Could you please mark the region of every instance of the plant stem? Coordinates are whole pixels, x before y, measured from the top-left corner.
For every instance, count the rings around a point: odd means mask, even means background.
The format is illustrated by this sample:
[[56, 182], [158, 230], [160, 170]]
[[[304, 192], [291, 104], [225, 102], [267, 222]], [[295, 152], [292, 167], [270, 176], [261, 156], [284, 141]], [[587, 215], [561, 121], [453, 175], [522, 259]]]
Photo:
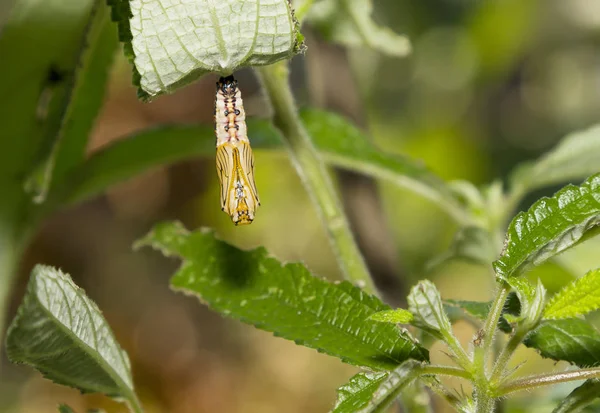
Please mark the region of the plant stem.
[[471, 373], [461, 368], [456, 367], [452, 366], [436, 365], [425, 365], [419, 369], [421, 375], [441, 375], [458, 377], [466, 379], [470, 381], [472, 377]]
[[442, 332], [444, 339], [444, 341], [448, 347], [452, 352], [456, 358], [456, 360], [460, 366], [470, 374], [473, 370], [473, 363], [468, 355], [458, 340], [455, 335], [448, 331], [444, 330]]
[[501, 397], [514, 392], [532, 389], [538, 387], [572, 381], [600, 378], [600, 367], [596, 367], [594, 368], [582, 369], [571, 371], [530, 376], [512, 381], [499, 387], [496, 392], [497, 397]]
[[487, 361], [486, 356], [491, 354], [493, 344], [497, 325], [503, 309], [505, 301], [509, 291], [503, 284], [497, 293], [483, 328], [481, 346], [475, 348], [474, 361], [474, 367], [476, 376], [474, 384], [475, 388], [476, 413], [488, 413], [494, 411], [495, 399], [490, 391], [489, 381], [487, 375]]
[[14, 240], [14, 237], [0, 239], [0, 347], [6, 331], [7, 320], [6, 319], [9, 305], [14, 284], [18, 274], [18, 269], [23, 249], [25, 239]]
[[132, 392], [127, 400], [127, 405], [129, 409], [132, 413], [144, 413], [143, 409], [139, 400], [134, 392]]
[[485, 356], [489, 354], [493, 343], [496, 330], [509, 290], [506, 286], [502, 285], [500, 289], [497, 293], [487, 318], [483, 327], [483, 333], [482, 344], [480, 348], [476, 349], [475, 354], [477, 363], [480, 363], [480, 368], [484, 374], [486, 369]]
[[273, 65], [255, 68], [273, 107], [273, 121], [276, 127], [280, 129], [293, 163], [329, 234], [329, 239], [343, 273], [346, 278], [371, 293], [377, 292], [361, 254], [356, 244], [334, 188], [333, 183], [308, 134], [300, 120], [288, 80], [288, 71], [287, 63], [283, 61]]
[[490, 381], [493, 386], [499, 382], [504, 371], [514, 352], [523, 340], [525, 336], [529, 330], [522, 328], [517, 328], [513, 335], [512, 335], [504, 348], [500, 354], [495, 364], [492, 372], [490, 377]]

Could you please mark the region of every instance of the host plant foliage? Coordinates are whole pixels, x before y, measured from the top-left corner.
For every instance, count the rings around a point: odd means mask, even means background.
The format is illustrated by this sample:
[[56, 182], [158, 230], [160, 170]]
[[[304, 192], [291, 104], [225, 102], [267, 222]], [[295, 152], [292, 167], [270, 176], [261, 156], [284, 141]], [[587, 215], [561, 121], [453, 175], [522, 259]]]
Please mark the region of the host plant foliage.
[[[598, 233], [600, 214], [600, 126], [568, 136], [542, 159], [517, 168], [505, 185], [497, 181], [478, 189], [467, 182], [445, 183], [417, 161], [384, 153], [371, 145], [360, 130], [338, 115], [310, 108], [299, 114], [288, 82], [288, 59], [304, 49], [299, 27], [303, 21], [313, 25], [325, 38], [350, 46], [370, 47], [396, 57], [409, 52], [409, 40], [372, 22], [370, 0], [295, 1], [296, 15], [287, 0], [209, 2], [205, 0], [109, 0], [110, 9], [100, 0], [17, 0], [0, 38], [0, 59], [22, 65], [0, 65], [0, 105], [1, 137], [5, 148], [0, 154], [0, 183], [4, 192], [0, 210], [0, 331], [4, 331], [4, 312], [21, 254], [38, 225], [52, 212], [102, 193], [106, 188], [155, 166], [201, 156], [214, 157], [213, 126], [171, 126], [141, 132], [112, 144], [86, 158], [85, 151], [93, 122], [102, 104], [107, 77], [117, 45], [117, 31], [134, 68], [134, 81], [140, 88], [140, 97], [147, 99], [179, 88], [208, 72], [228, 74], [243, 66], [254, 67], [274, 110], [272, 120], [248, 120], [252, 144], [258, 150], [287, 151], [326, 229], [346, 282], [332, 283], [315, 275], [299, 263], [283, 265], [261, 248], [245, 252], [216, 239], [210, 230], [187, 231], [180, 223], [159, 223], [137, 246], [149, 246], [181, 260], [181, 266], [171, 280], [172, 289], [194, 295], [214, 310], [364, 369], [340, 388], [333, 412], [382, 412], [397, 399], [411, 407], [427, 386], [461, 412], [490, 412], [511, 393], [564, 382], [587, 380], [562, 401], [557, 400], [556, 412], [572, 412], [594, 402], [600, 390], [600, 332], [584, 317], [600, 307], [600, 270], [591, 268], [551, 297], [542, 283], [523, 277], [533, 268]], [[493, 271], [497, 291], [492, 302], [444, 301], [433, 283], [423, 280], [410, 290], [407, 309], [392, 309], [380, 299], [342, 211], [327, 165], [347, 169], [412, 190], [447, 212], [459, 224], [456, 240], [442, 259], [468, 259]], [[39, 265], [33, 270], [24, 300], [6, 335], [6, 349], [11, 361], [31, 365], [56, 382], [88, 392], [100, 392], [127, 402], [133, 412], [143, 411], [135, 392], [128, 358], [115, 339], [97, 306], [62, 271]], [[521, 344], [537, 350], [544, 357], [573, 364], [573, 369], [521, 378], [508, 363]], [[508, 221], [528, 191], [567, 181], [577, 182], [538, 202]], [[475, 325], [477, 332], [465, 349], [452, 331], [453, 322], [463, 319]], [[451, 360], [447, 365], [431, 364], [428, 350], [434, 341], [442, 341]], [[457, 393], [443, 385], [440, 376], [451, 376], [472, 383], [472, 394]], [[60, 412], [73, 412], [68, 406], [60, 405]], [[22, 50], [37, 50], [23, 56]]]

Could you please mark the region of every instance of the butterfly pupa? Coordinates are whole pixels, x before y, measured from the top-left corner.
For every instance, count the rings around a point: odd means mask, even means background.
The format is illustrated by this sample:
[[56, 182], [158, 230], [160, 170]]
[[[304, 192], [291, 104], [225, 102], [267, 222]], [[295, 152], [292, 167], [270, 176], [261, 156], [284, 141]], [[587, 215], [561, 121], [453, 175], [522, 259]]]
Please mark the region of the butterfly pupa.
[[255, 213], [260, 203], [254, 179], [254, 159], [247, 133], [243, 103], [237, 82], [231, 75], [225, 78], [220, 78], [217, 84], [215, 107], [216, 159], [216, 167], [221, 189], [220, 193], [221, 209], [228, 214], [236, 225], [250, 224], [254, 219]]

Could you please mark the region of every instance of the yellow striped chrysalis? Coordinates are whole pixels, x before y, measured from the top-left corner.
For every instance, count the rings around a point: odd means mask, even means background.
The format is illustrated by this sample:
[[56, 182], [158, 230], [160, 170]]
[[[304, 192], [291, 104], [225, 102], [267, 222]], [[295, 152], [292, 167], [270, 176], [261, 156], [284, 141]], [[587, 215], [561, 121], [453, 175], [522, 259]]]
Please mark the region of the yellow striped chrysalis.
[[215, 108], [216, 158], [217, 173], [220, 183], [221, 193], [220, 197], [222, 210], [227, 213], [235, 224], [250, 224], [254, 219], [256, 209], [260, 204], [254, 178], [254, 159], [247, 133], [243, 104], [237, 82], [231, 75], [225, 78], [220, 78], [217, 85]]

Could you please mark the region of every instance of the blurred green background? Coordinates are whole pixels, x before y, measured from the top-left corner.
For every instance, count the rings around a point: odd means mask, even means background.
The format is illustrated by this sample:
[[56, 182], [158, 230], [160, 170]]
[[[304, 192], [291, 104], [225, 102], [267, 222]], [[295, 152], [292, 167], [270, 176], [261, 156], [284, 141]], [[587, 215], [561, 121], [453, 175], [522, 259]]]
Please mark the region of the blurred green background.
[[[256, 178], [262, 205], [252, 226], [234, 227], [220, 208], [214, 159], [202, 159], [153, 170], [111, 189], [104, 196], [57, 214], [47, 221], [28, 249], [13, 299], [12, 314], [19, 304], [30, 269], [36, 262], [62, 267], [97, 302], [132, 360], [136, 384], [147, 412], [195, 413], [200, 412], [326, 412], [335, 401], [335, 389], [355, 372], [355, 368], [210, 312], [194, 299], [170, 292], [167, 279], [178, 264], [149, 251], [132, 252], [131, 243], [159, 220], [177, 218], [190, 227], [213, 226], [221, 238], [245, 249], [262, 245], [282, 261], [302, 261], [317, 275], [335, 279], [340, 275], [317, 216], [285, 155], [256, 150]], [[383, 150], [419, 158], [446, 180], [466, 179], [479, 185], [504, 176], [516, 163], [537, 157], [569, 132], [590, 126], [600, 119], [600, 0], [375, 0], [375, 20], [412, 39], [414, 52], [406, 59], [391, 59], [371, 50], [348, 50], [327, 44], [307, 26], [307, 56], [294, 59], [292, 79], [300, 104], [329, 107], [355, 120]], [[384, 184], [374, 187], [357, 176], [340, 175], [340, 189], [358, 237], [387, 297], [400, 303], [408, 287], [421, 277], [435, 280], [445, 298], [487, 300], [492, 294], [489, 269], [454, 261], [430, 270], [426, 264], [447, 249], [457, 227], [441, 211], [417, 195]], [[120, 53], [111, 78], [106, 102], [91, 139], [89, 153], [132, 132], [160, 124], [212, 122], [215, 77], [208, 76], [193, 85], [148, 105], [137, 102], [128, 64]], [[78, 411], [98, 406], [109, 412], [125, 412], [125, 408], [101, 396], [85, 396], [50, 383], [29, 369], [9, 365], [4, 358], [0, 375], [0, 411], [14, 413], [55, 412], [57, 402], [67, 402]], [[268, 110], [252, 71], [237, 73], [248, 115], [265, 117]], [[505, 411], [550, 411], [552, 404], [534, 404], [533, 397], [542, 393], [557, 398], [568, 393], [573, 385], [518, 396], [506, 403]], [[535, 352], [523, 349], [512, 363], [529, 360], [522, 373], [565, 368], [540, 359]], [[550, 263], [534, 272], [558, 288], [571, 272]], [[594, 246], [582, 244], [567, 262], [579, 262], [578, 275], [586, 271], [580, 257], [594, 258]], [[456, 325], [465, 346], [475, 334], [470, 325]], [[440, 345], [432, 348], [432, 360], [446, 360]], [[1, 0], [0, 25], [5, 19], [11, 1]], [[448, 406], [435, 399], [434, 411], [448, 411]], [[550, 192], [532, 194], [526, 203]]]

